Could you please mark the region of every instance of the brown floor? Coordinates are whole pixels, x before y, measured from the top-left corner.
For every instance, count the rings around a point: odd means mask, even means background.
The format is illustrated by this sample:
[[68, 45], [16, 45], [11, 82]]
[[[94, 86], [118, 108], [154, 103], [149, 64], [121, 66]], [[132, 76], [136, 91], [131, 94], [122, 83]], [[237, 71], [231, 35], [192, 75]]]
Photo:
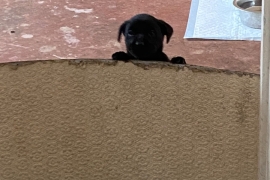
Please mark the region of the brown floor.
[[120, 45], [116, 40], [116, 37], [119, 25], [125, 20], [138, 13], [148, 13], [166, 21], [173, 26], [175, 32], [169, 44], [165, 46], [165, 51], [170, 57], [180, 55], [186, 58], [188, 64], [207, 66], [226, 69], [259, 73], [260, 42], [248, 41], [192, 41], [183, 39], [189, 14], [190, 0], [154, 0], [150, 1], [138, 0], [131, 0], [127, 1], [121, 0], [116, 1], [108, 0], [79, 0], [75, 1], [67, 0], [63, 1], [51, 0], [44, 1], [38, 0], [19, 1], [17, 0], [0, 0], [2, 8], [0, 15], [1, 22], [0, 31], [0, 62], [18, 61], [25, 60], [56, 59], [63, 58], [77, 58], [106, 59], [111, 58], [112, 53], [119, 50], [124, 50], [124, 46], [123, 41]]

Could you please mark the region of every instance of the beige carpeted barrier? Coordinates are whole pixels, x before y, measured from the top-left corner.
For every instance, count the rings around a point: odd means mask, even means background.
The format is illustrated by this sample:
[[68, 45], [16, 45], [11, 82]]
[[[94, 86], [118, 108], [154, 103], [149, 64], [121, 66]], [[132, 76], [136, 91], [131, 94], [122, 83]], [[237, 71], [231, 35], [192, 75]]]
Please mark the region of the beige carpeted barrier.
[[142, 180], [256, 180], [258, 175], [258, 153], [259, 75], [237, 73], [192, 66], [182, 67], [159, 63], [127, 63], [107, 61], [71, 61], [45, 61], [32, 63], [10, 64], [3, 64], [0, 69], [0, 180]]

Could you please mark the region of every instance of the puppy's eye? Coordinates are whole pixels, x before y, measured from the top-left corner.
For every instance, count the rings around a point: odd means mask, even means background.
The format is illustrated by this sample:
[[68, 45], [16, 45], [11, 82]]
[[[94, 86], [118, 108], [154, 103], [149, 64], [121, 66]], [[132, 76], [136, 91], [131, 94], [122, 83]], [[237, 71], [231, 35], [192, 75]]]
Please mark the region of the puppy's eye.
[[131, 30], [129, 30], [128, 33], [129, 36], [133, 36], [135, 33]]
[[151, 37], [155, 36], [155, 32], [156, 31], [152, 30], [149, 32], [149, 36], [153, 36]]

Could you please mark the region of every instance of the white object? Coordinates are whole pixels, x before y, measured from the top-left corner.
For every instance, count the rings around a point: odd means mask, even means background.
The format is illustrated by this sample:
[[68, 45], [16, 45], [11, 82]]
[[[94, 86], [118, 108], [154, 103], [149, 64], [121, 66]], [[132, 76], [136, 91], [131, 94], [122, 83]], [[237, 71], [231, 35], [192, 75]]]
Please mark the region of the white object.
[[246, 26], [241, 22], [239, 14], [239, 10], [233, 5], [233, 0], [192, 0], [189, 17], [188, 23], [186, 31], [184, 38], [188, 39], [191, 38], [209, 39], [230, 40], [248, 40], [261, 41], [261, 29], [254, 29]]
[[269, 89], [270, 81], [270, 30], [269, 32], [270, 26], [270, 0], [264, 0], [262, 5], [263, 9], [262, 14], [262, 32], [263, 32], [262, 36], [261, 49], [260, 72], [260, 120], [259, 118], [260, 126], [259, 155], [259, 165], [258, 180], [269, 180], [270, 176], [270, 169], [269, 165], [270, 159], [270, 142], [269, 144], [270, 138], [269, 133], [270, 127], [269, 129], [270, 123], [270, 104], [269, 106], [270, 98], [270, 87]]

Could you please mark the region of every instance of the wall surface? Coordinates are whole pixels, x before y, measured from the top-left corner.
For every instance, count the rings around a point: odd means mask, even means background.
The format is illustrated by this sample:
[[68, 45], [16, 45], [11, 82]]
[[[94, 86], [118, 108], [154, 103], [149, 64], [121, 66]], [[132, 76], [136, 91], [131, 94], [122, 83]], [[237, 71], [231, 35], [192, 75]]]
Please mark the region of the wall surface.
[[190, 66], [186, 67], [180, 67], [169, 65], [139, 63], [135, 64], [109, 61], [93, 61], [89, 62], [69, 61], [46, 61], [24, 64], [9, 64], [1, 65], [0, 72], [0, 180], [71, 180], [171, 180], [256, 180], [258, 175], [258, 150], [259, 76], [250, 74], [223, 71]]

